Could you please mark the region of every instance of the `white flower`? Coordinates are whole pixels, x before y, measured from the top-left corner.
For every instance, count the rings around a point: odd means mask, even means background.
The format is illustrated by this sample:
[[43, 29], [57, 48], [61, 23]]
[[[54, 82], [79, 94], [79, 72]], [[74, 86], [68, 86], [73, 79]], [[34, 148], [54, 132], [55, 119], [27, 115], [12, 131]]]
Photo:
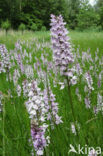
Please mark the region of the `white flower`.
[[73, 76], [71, 80], [71, 84], [74, 85], [77, 83], [77, 77], [75, 76]]
[[38, 106], [37, 105], [33, 105], [33, 108], [36, 110], [38, 110]]
[[38, 104], [42, 103], [41, 102], [38, 98], [35, 102]]
[[30, 91], [28, 95], [30, 97], [32, 97], [34, 95], [33, 92], [34, 91]]
[[39, 119], [44, 122], [45, 120], [45, 118], [43, 116]]
[[43, 155], [43, 150], [38, 150], [37, 153], [37, 155]]
[[72, 133], [76, 135], [76, 131], [74, 123], [72, 123], [71, 126]]
[[97, 154], [94, 148], [93, 150], [89, 151], [89, 155], [87, 156], [97, 156]]
[[31, 110], [33, 111], [30, 111], [31, 116], [32, 115], [36, 115], [36, 111], [35, 110]]

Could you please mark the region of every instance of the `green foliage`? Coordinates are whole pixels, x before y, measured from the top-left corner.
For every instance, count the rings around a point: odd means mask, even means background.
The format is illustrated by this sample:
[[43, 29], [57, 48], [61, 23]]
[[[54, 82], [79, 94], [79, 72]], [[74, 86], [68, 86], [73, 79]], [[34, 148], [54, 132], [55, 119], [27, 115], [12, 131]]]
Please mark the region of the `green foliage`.
[[46, 31], [46, 27], [44, 26], [42, 26], [41, 29], [41, 31]]
[[93, 6], [90, 5], [89, 0], [47, 0], [43, 1], [39, 0], [22, 0], [12, 0], [14, 1], [8, 0], [0, 0], [0, 21], [5, 21], [7, 19], [10, 21], [12, 28], [17, 29], [21, 23], [25, 23], [27, 29], [31, 29], [31, 28], [34, 22], [35, 23], [37, 27], [37, 30], [41, 30], [43, 25], [44, 26], [45, 26], [47, 30], [50, 29], [50, 15], [53, 14], [57, 15], [62, 14], [62, 15], [67, 23], [69, 28], [72, 29], [76, 29], [78, 28], [79, 30], [88, 29], [95, 27], [101, 26], [103, 30], [103, 1], [101, 0], [97, 0], [95, 5]]
[[38, 28], [36, 24], [34, 23], [32, 23], [31, 28], [32, 31], [37, 31]]
[[103, 4], [102, 7], [101, 7], [99, 12], [100, 14], [100, 24], [102, 28], [103, 31]]
[[92, 6], [90, 5], [88, 0], [84, 0], [81, 4], [81, 7], [77, 16], [77, 22], [78, 20], [77, 29], [82, 30], [88, 30], [86, 29], [91, 30], [95, 30], [99, 23], [100, 18], [98, 13], [95, 12], [94, 8], [90, 7]]
[[10, 22], [7, 20], [3, 22], [2, 22], [1, 26], [3, 30], [4, 28], [7, 32], [11, 26]]
[[[63, 122], [61, 125], [55, 127], [50, 134], [51, 139], [51, 143], [45, 151], [44, 155], [53, 156], [66, 156], [68, 155], [73, 156], [76, 154], [67, 154], [70, 148], [70, 143], [77, 149], [79, 144], [84, 147], [86, 143], [89, 147], [91, 146], [95, 147], [100, 146], [103, 150], [102, 138], [103, 126], [103, 119], [102, 114], [98, 114], [98, 116], [94, 116], [92, 111], [85, 109], [84, 100], [83, 101], [84, 92], [82, 86], [82, 81], [79, 81], [78, 85], [72, 87], [72, 91], [73, 101], [75, 108], [75, 112], [80, 125], [79, 137], [71, 133], [70, 123], [73, 122], [67, 89], [60, 90], [59, 84], [56, 88], [52, 83], [51, 86], [55, 95], [56, 93], [56, 99], [60, 106], [60, 114], [62, 114], [62, 118]], [[10, 84], [6, 79], [6, 74], [2, 74], [0, 77], [0, 90], [4, 94], [4, 99], [2, 103], [5, 111], [3, 115], [4, 119], [4, 132], [3, 129], [2, 120], [0, 120], [0, 139], [4, 138], [4, 147], [1, 140], [0, 145], [0, 155], [2, 155], [2, 151], [5, 151], [4, 155], [9, 156], [30, 156], [31, 154], [32, 148], [29, 141], [30, 139], [30, 120], [24, 104], [25, 100], [22, 96], [18, 97], [14, 86], [12, 82]], [[81, 53], [89, 48], [91, 53], [94, 54], [98, 47], [101, 52], [103, 48], [103, 32], [99, 33], [89, 32], [91, 33], [83, 32], [77, 32], [73, 31], [69, 33], [76, 51], [79, 45]], [[40, 42], [38, 43], [42, 44], [42, 41], [49, 41], [50, 37], [49, 32], [39, 32], [31, 33], [33, 32], [28, 32], [22, 35], [17, 32], [12, 33], [7, 37], [6, 41], [4, 36], [0, 34], [0, 42], [6, 44], [8, 49], [14, 48], [13, 45], [19, 38], [20, 40], [27, 39], [31, 44], [31, 51], [35, 46], [35, 40], [33, 43], [33, 38], [37, 38]], [[82, 94], [82, 102], [78, 102], [77, 96], [75, 94], [75, 90], [77, 86], [80, 89]], [[36, 51], [32, 51], [35, 56], [36, 56], [43, 52], [40, 49]], [[50, 58], [51, 50], [44, 48], [43, 51], [47, 52], [49, 58]], [[25, 42], [25, 48], [29, 53], [30, 51], [27, 46]], [[93, 99], [94, 104], [96, 104], [95, 97], [94, 95]], [[0, 115], [1, 119], [2, 119], [2, 114]], [[51, 75], [50, 77], [51, 81], [52, 79]], [[87, 123], [88, 119], [90, 122]], [[94, 83], [95, 85], [98, 83]], [[3, 146], [3, 150], [2, 147]]]
[[22, 31], [24, 31], [26, 28], [25, 24], [22, 23], [20, 24], [18, 29]]
[[[18, 98], [18, 97], [15, 91], [15, 88], [12, 82], [6, 82], [6, 74], [1, 74], [0, 77], [0, 82], [3, 82], [1, 83], [0, 84], [0, 91], [5, 94], [5, 97], [2, 102], [3, 104], [3, 108], [5, 111], [4, 110], [2, 117], [3, 115], [3, 122], [5, 123], [4, 125], [0, 123], [1, 125], [0, 129], [0, 133], [4, 140], [3, 144], [3, 148], [1, 144], [2, 151], [6, 154], [5, 155], [11, 156], [20, 154], [19, 155], [25, 156], [25, 155], [29, 156], [31, 151], [31, 148], [28, 141], [30, 137], [30, 121], [28, 115], [28, 114], [24, 105], [24, 99], [21, 97]], [[11, 97], [8, 95], [7, 91], [9, 90], [13, 96], [11, 101]], [[1, 114], [0, 112], [0, 116], [1, 118]], [[2, 155], [1, 152], [0, 155]]]
[[65, 4], [65, 0], [48, 0], [44, 1], [38, 0], [30, 0], [32, 1], [26, 0], [23, 1], [19, 0], [12, 0], [14, 1], [9, 0], [5, 0], [5, 2], [2, 0], [0, 0], [0, 19], [4, 21], [7, 17], [9, 19], [11, 23], [13, 28], [18, 28], [21, 22], [26, 24], [29, 30], [32, 24], [32, 23], [36, 23], [37, 26], [40, 31], [41, 29], [41, 27], [44, 26], [49, 29], [50, 25], [49, 26], [50, 20], [50, 14], [54, 13], [55, 14], [61, 14], [65, 17], [67, 17], [66, 14]]
[[99, 15], [95, 13], [91, 10], [82, 10], [84, 9], [80, 10], [80, 11], [77, 17], [78, 23], [77, 27], [81, 30], [93, 28], [94, 26], [94, 28], [98, 26], [99, 20]]
[[99, 22], [99, 26], [101, 26], [103, 31], [103, 2], [102, 0], [97, 0], [97, 2], [94, 7], [95, 7], [95, 11], [99, 14], [100, 18]]
[[77, 20], [77, 16], [79, 12], [80, 8], [80, 0], [70, 0], [68, 1], [67, 2], [67, 8], [66, 6], [68, 16], [67, 21], [70, 29], [75, 29], [77, 26], [78, 21]]
[[27, 28], [33, 30], [32, 28], [35, 23], [37, 27], [37, 28], [35, 29], [40, 30], [43, 25], [43, 24], [42, 20], [38, 19], [35, 15], [25, 14], [27, 15], [23, 14], [22, 16], [22, 20], [24, 20], [25, 25], [26, 23]]

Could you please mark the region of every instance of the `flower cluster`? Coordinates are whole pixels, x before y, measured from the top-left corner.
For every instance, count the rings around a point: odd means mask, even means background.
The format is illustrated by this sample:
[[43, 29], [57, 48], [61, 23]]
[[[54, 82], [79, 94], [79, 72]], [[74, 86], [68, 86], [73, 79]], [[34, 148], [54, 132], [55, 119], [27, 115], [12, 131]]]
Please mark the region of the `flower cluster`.
[[71, 72], [70, 68], [68, 71], [68, 65], [74, 62], [73, 54], [71, 52], [71, 45], [69, 41], [69, 37], [67, 36], [68, 32], [66, 28], [65, 27], [65, 22], [64, 24], [63, 19], [61, 15], [56, 17], [55, 15], [51, 15], [51, 39], [53, 50], [53, 55], [55, 56], [53, 56], [56, 67], [59, 67], [60, 69], [61, 76], [62, 75], [69, 76]]
[[88, 156], [97, 156], [97, 151], [96, 153], [95, 149], [91, 149], [93, 150], [90, 150]]
[[17, 85], [17, 92], [19, 98], [21, 95], [21, 86], [19, 85]]
[[80, 124], [76, 121], [74, 124], [72, 121], [71, 126], [71, 132], [75, 135], [77, 135], [77, 128], [79, 132], [80, 128]]
[[84, 75], [87, 82], [88, 88], [90, 90], [94, 90], [93, 85], [93, 81], [91, 76], [89, 72], [86, 72], [85, 75]]
[[[26, 104], [26, 107], [30, 116], [31, 122], [31, 134], [33, 142], [33, 145], [35, 150], [38, 156], [39, 155], [43, 155], [44, 148], [50, 143], [50, 139], [48, 135], [49, 133], [49, 126], [53, 128], [54, 128], [54, 124], [58, 124], [62, 123], [61, 117], [58, 114], [58, 104], [56, 101], [55, 95], [53, 94], [51, 88], [50, 90], [50, 85], [42, 91], [38, 86], [38, 85], [37, 81], [32, 81], [31, 83], [27, 83], [29, 82], [25, 80], [23, 83], [23, 89], [25, 97], [28, 93], [28, 99], [25, 104]], [[49, 121], [51, 122], [48, 122]]]
[[97, 99], [97, 112], [102, 111], [103, 114], [103, 96], [99, 93], [98, 92]]
[[13, 75], [13, 79], [14, 85], [17, 85], [18, 81], [18, 80], [20, 77], [20, 73], [18, 69], [15, 69]]
[[48, 88], [44, 90], [44, 97], [45, 105], [48, 111], [47, 117], [48, 118], [46, 119], [51, 121], [51, 126], [54, 126], [54, 123], [58, 125], [58, 124], [62, 123], [61, 117], [58, 115], [58, 102], [57, 104], [55, 96], [50, 88], [50, 85]]
[[40, 128], [34, 124], [32, 124], [31, 127], [31, 136], [33, 141], [33, 145], [38, 156], [39, 155], [43, 155], [43, 151], [44, 149], [43, 148], [47, 146], [46, 139], [45, 138], [45, 134], [43, 130], [43, 128]]
[[22, 61], [21, 55], [19, 54], [18, 53], [17, 62], [18, 64], [22, 73], [24, 73], [24, 67]]
[[23, 96], [26, 97], [28, 97], [28, 92], [29, 94], [30, 88], [28, 86], [28, 81], [26, 80], [25, 79], [22, 83], [23, 92]]
[[91, 107], [90, 104], [90, 100], [87, 96], [85, 99], [85, 102], [86, 108], [90, 108]]
[[33, 118], [35, 118], [36, 123], [38, 123], [45, 120], [45, 110], [46, 112], [45, 107], [43, 100], [42, 93], [40, 89], [39, 87], [38, 89], [37, 82], [35, 81], [31, 82], [33, 83], [29, 83], [30, 90], [28, 95], [29, 99], [26, 103], [27, 109], [30, 115], [31, 120]]
[[4, 73], [9, 71], [9, 70], [11, 66], [10, 57], [8, 51], [5, 46], [6, 45], [0, 45], [0, 73], [4, 72]]
[[34, 75], [34, 73], [33, 69], [31, 65], [25, 65], [24, 67], [24, 71], [27, 78], [29, 79], [33, 79]]
[[37, 154], [38, 155], [42, 155], [43, 153], [44, 147], [47, 146], [48, 138], [50, 137], [46, 137], [46, 131], [48, 127], [48, 125], [46, 123], [46, 116], [47, 110], [45, 106], [43, 98], [43, 94], [40, 88], [38, 88], [37, 83], [38, 82], [34, 81], [33, 82], [28, 84], [29, 91], [28, 96], [29, 98], [27, 102], [26, 101], [26, 106], [30, 116], [31, 120], [32, 124], [33, 122], [31, 129], [31, 134], [33, 142], [34, 147]]

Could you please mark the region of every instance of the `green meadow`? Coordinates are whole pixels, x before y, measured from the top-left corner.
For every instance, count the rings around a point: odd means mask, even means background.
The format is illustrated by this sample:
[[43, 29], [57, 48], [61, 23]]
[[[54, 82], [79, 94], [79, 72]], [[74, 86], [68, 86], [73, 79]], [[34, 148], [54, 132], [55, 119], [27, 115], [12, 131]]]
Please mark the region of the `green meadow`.
[[[74, 146], [78, 151], [78, 146], [80, 143], [81, 147], [94, 147], [95, 149], [100, 146], [103, 150], [103, 115], [100, 111], [96, 116], [91, 109], [87, 109], [85, 106], [84, 99], [85, 95], [84, 90], [85, 83], [82, 82], [82, 78], [78, 80], [77, 84], [71, 87], [71, 91], [72, 99], [74, 107], [74, 111], [77, 123], [78, 130], [78, 134], [73, 134], [71, 130], [71, 123], [73, 123], [73, 119], [70, 102], [70, 98], [68, 95], [68, 88], [67, 86], [61, 91], [58, 82], [55, 88], [53, 82], [55, 75], [51, 76], [48, 76], [53, 93], [56, 95], [56, 100], [59, 105], [59, 113], [62, 117], [63, 123], [54, 126], [56, 127], [52, 130], [50, 130], [50, 143], [48, 147], [44, 151], [44, 156], [74, 156], [79, 154], [69, 153], [70, 148], [70, 144]], [[17, 95], [16, 88], [13, 83], [13, 81], [6, 81], [6, 74], [1, 72], [0, 77], [0, 91], [3, 95], [2, 104], [3, 111], [0, 115], [0, 155], [5, 156], [30, 156], [32, 152], [32, 146], [29, 141], [31, 136], [30, 135], [30, 121], [28, 113], [26, 109], [25, 104], [26, 99], [24, 98], [22, 92], [20, 97]], [[0, 31], [0, 44], [4, 44], [9, 52], [15, 48], [15, 44], [18, 40], [21, 42], [26, 42], [22, 44], [23, 49], [26, 49], [28, 54], [31, 53], [32, 55], [32, 60], [30, 64], [33, 66], [33, 64], [35, 61], [34, 57], [36, 57], [41, 61], [40, 57], [42, 53], [44, 54], [48, 54], [47, 57], [48, 60], [52, 60], [52, 50], [48, 47], [44, 46], [43, 50], [39, 49], [36, 49], [36, 43], [40, 43], [41, 48], [42, 47], [42, 43], [46, 43], [50, 44], [50, 31], [44, 32], [40, 32], [24, 31], [23, 35], [20, 31], [15, 31], [9, 30], [7, 36], [4, 31]], [[73, 49], [74, 54], [79, 50], [80, 56], [84, 52], [90, 51], [89, 52], [95, 59], [95, 52], [99, 49], [98, 55], [100, 59], [103, 54], [103, 32], [86, 32], [70, 31], [69, 34], [71, 41], [74, 51]], [[91, 94], [92, 104], [94, 107], [97, 103], [96, 97], [99, 89], [95, 89]], [[75, 93], [76, 87], [78, 87], [81, 95], [81, 101], [79, 101]], [[25, 76], [21, 76], [18, 83], [21, 85], [23, 80], [27, 78]], [[97, 88], [96, 83], [97, 85], [97, 80], [93, 76], [94, 88]], [[37, 71], [34, 71], [34, 79], [38, 79], [38, 75]], [[91, 65], [87, 65], [85, 70], [89, 70]], [[27, 45], [27, 41], [31, 45], [31, 49]], [[40, 82], [40, 89], [44, 85]], [[100, 69], [101, 71], [102, 66], [98, 68], [98, 73]], [[103, 91], [101, 88], [101, 93], [103, 96]], [[13, 68], [10, 72], [13, 73]], [[24, 65], [26, 62], [24, 59]], [[81, 63], [81, 60], [78, 61]], [[58, 80], [59, 82], [59, 75]]]
[[[84, 51], [90, 48], [93, 51], [97, 50], [98, 47], [102, 52], [103, 48], [103, 32], [93, 32], [89, 31], [85, 32], [71, 31], [70, 30], [69, 35], [70, 37], [72, 42], [76, 48], [79, 46], [80, 46], [80, 48]], [[41, 39], [45, 39], [46, 41], [50, 41], [50, 33], [48, 32], [43, 32], [39, 31], [41, 32], [24, 31], [24, 33], [22, 36], [22, 32], [18, 31], [9, 31], [7, 36], [6, 36], [4, 31], [0, 31], [0, 43], [6, 44], [7, 48], [14, 48], [14, 45], [17, 40], [31, 40], [35, 37]]]

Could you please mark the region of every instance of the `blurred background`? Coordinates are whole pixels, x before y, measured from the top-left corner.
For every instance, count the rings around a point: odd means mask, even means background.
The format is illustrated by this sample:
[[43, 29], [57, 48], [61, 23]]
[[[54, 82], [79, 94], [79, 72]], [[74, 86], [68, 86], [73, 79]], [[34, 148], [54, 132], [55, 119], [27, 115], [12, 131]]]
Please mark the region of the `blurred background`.
[[24, 29], [36, 31], [44, 30], [48, 30], [50, 27], [49, 22], [50, 24], [50, 14], [54, 14], [57, 15], [62, 14], [64, 18], [67, 23], [67, 26], [69, 29], [81, 31], [86, 30], [102, 31], [103, 29], [103, 0], [0, 0], [0, 28], [2, 28], [8, 30], [9, 28], [17, 30], [17, 29], [24, 30]]

